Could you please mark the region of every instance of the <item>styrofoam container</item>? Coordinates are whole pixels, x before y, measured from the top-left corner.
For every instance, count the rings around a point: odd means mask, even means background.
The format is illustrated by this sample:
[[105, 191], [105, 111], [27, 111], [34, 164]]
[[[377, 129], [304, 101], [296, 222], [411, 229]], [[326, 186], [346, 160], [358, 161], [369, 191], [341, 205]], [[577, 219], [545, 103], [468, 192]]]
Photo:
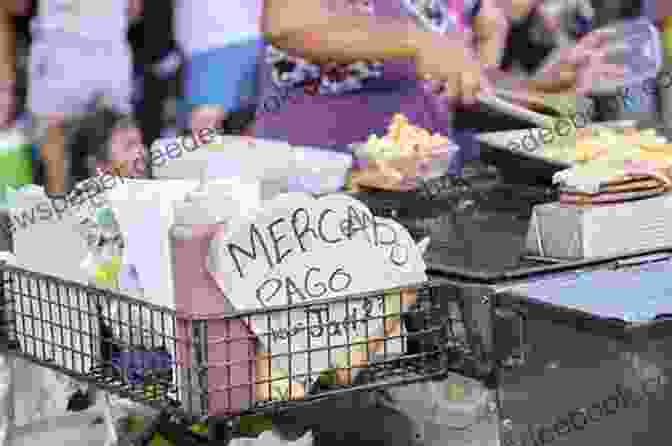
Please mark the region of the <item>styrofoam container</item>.
[[[155, 177], [165, 179], [191, 179], [200, 178], [204, 170], [208, 179], [218, 179], [236, 177], [258, 181], [261, 185], [262, 199], [267, 200], [279, 194], [294, 191], [314, 193], [326, 193], [338, 191], [344, 186], [348, 172], [352, 165], [352, 155], [309, 147], [294, 147], [286, 142], [245, 137], [220, 135], [216, 142], [190, 152], [184, 151], [170, 159], [164, 154], [165, 161], [154, 169]], [[175, 138], [159, 140], [153, 144], [153, 152], [160, 151], [165, 154], [167, 146], [176, 142]]]
[[[649, 250], [672, 245], [672, 195], [665, 194], [657, 197], [608, 205], [592, 207], [577, 207], [555, 202], [534, 206], [524, 249], [532, 255], [562, 259], [578, 259], [615, 256]], [[627, 233], [627, 237], [620, 236]]]
[[356, 168], [363, 169], [371, 162], [381, 162], [388, 163], [391, 167], [396, 168], [405, 175], [404, 184], [411, 188], [417, 187], [417, 183], [422, 180], [426, 180], [441, 177], [449, 173], [460, 151], [460, 147], [452, 143], [436, 148], [431, 158], [418, 161], [415, 166], [409, 165], [408, 161], [402, 159], [394, 160], [378, 160], [372, 159], [366, 151], [364, 143], [356, 143], [349, 146], [352, 151], [355, 159], [353, 163]]
[[295, 146], [293, 148], [295, 159], [294, 169], [296, 174], [289, 178], [288, 190], [292, 192], [305, 192], [317, 194], [337, 192], [343, 188], [346, 182], [348, 174], [352, 166], [353, 160], [352, 154], [307, 147]]
[[157, 158], [156, 164], [153, 168], [153, 175], [159, 179], [199, 179], [205, 168], [209, 178], [221, 178], [246, 176], [256, 178], [274, 176], [276, 171], [283, 170], [291, 156], [291, 146], [286, 142], [237, 136], [218, 135], [213, 143], [202, 146], [192, 151], [181, 150], [176, 152], [170, 158], [166, 152], [168, 145], [180, 142], [184, 138], [165, 138], [155, 141], [152, 145], [152, 153], [162, 152], [164, 161]]

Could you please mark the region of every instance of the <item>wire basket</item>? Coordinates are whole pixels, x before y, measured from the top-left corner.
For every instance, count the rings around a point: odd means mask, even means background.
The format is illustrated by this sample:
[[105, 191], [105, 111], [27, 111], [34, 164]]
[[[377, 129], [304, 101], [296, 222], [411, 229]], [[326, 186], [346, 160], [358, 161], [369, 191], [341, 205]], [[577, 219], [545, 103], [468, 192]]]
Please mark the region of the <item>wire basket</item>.
[[[427, 283], [406, 288], [218, 316], [205, 320], [104, 290], [2, 264], [0, 270], [4, 283], [2, 294], [3, 334], [17, 354], [35, 363], [57, 370], [80, 380], [91, 382], [112, 393], [162, 409], [177, 406], [191, 416], [233, 416], [282, 410], [358, 390], [368, 390], [445, 377], [448, 371], [459, 372], [478, 360], [468, 345], [461, 303], [456, 294], [438, 283]], [[369, 336], [368, 332], [375, 323], [385, 326], [384, 336]], [[283, 319], [288, 321], [283, 329], [273, 325]]]

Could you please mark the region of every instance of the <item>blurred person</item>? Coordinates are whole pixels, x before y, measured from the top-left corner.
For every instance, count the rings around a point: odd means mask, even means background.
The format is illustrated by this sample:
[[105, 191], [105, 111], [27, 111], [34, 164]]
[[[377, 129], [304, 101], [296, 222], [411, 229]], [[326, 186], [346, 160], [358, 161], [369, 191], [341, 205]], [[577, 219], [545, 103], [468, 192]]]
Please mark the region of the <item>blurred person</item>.
[[[444, 102], [437, 99], [437, 93], [468, 105], [473, 104], [478, 93], [488, 86], [490, 78], [501, 83], [506, 75], [491, 67], [493, 61], [480, 61], [464, 32], [471, 27], [481, 12], [496, 8], [495, 4], [466, 1], [458, 12], [449, 8], [456, 3], [441, 0], [417, 2], [413, 0], [373, 1], [321, 0], [267, 0], [265, 4], [264, 31], [269, 43], [262, 73], [262, 102], [280, 88], [294, 94], [277, 113], [258, 115], [254, 133], [260, 137], [285, 140], [292, 144], [328, 147], [343, 147], [353, 142], [366, 140], [371, 133], [384, 133], [393, 114], [402, 112], [412, 122], [431, 131], [450, 135], [452, 120]], [[590, 87], [592, 80], [585, 77], [586, 67], [599, 66], [595, 51], [604, 41], [599, 33], [582, 40], [580, 44], [563, 52], [562, 56], [539, 80], [519, 80], [520, 87], [535, 91], [579, 91]], [[433, 91], [428, 91], [425, 84], [426, 79], [433, 80]]]
[[7, 1], [0, 3], [0, 128], [6, 128], [14, 121], [17, 105], [16, 101], [17, 85], [16, 81], [17, 53], [17, 36], [13, 17], [27, 15], [30, 11], [31, 4], [30, 0], [12, 0], [8, 2]]
[[[140, 130], [131, 117], [98, 103], [95, 108], [76, 118], [64, 121], [66, 151], [73, 154], [72, 177], [75, 183], [70, 193], [46, 206], [46, 218], [56, 218], [57, 212], [51, 212], [52, 206], [80, 218], [73, 229], [80, 234], [89, 253], [79, 266], [87, 273], [89, 285], [122, 293], [138, 298], [142, 298], [142, 290], [133, 268], [123, 261], [123, 241], [117, 220], [108, 202], [108, 192], [128, 178], [145, 178], [145, 151]], [[17, 389], [16, 396], [22, 400], [17, 417], [27, 424], [38, 422], [40, 418], [59, 416], [68, 411], [83, 411], [95, 404], [102, 410], [107, 435], [106, 446], [117, 443], [117, 424], [130, 414], [143, 414], [142, 408], [122, 398], [111, 396], [96, 390], [96, 385], [86, 386], [76, 380], [46, 368], [38, 367], [26, 360], [15, 364], [15, 376], [31, 377], [30, 388]], [[109, 337], [131, 344], [131, 333], [115, 331], [102, 316], [93, 313], [90, 327], [98, 326], [98, 334], [92, 338], [94, 365], [101, 360], [108, 364], [114, 360], [115, 347]], [[137, 325], [138, 315], [133, 314], [131, 319]], [[83, 371], [90, 374], [102, 368]], [[90, 295], [83, 302], [90, 302], [94, 297]]]
[[85, 116], [70, 126], [76, 126], [71, 137], [70, 150], [73, 154], [72, 177], [75, 184], [104, 173], [109, 173], [120, 177], [139, 178], [146, 178], [146, 157], [141, 130], [132, 116], [120, 112], [103, 104], [97, 104], [93, 112]]
[[[277, 94], [272, 90], [289, 90], [294, 96], [291, 102], [286, 101], [277, 113], [257, 115], [256, 136], [283, 139], [293, 144], [331, 147], [367, 140], [369, 133], [384, 132], [393, 113], [403, 113], [414, 123], [435, 132], [445, 133], [451, 118], [438, 115], [440, 107], [425, 81], [430, 80], [432, 89], [471, 103], [479, 91], [488, 85], [484, 69], [498, 66], [506, 24], [498, 9], [491, 1], [468, 0], [462, 3], [430, 0], [358, 1], [299, 1], [289, 5], [287, 1], [270, 0], [265, 3], [264, 30], [269, 43], [264, 61], [262, 77], [264, 98]], [[470, 46], [475, 39], [484, 50], [480, 62]]]
[[574, 44], [582, 37], [588, 33], [592, 28], [595, 16], [595, 11], [590, 0], [544, 0], [539, 7], [539, 14], [543, 21], [545, 33], [552, 39], [555, 46], [566, 46]]
[[[528, 74], [534, 73], [540, 66], [544, 59], [550, 55], [556, 46], [551, 37], [546, 36], [543, 31], [540, 38], [538, 30], [544, 30], [543, 20], [538, 13], [538, 6], [540, 2], [536, 0], [532, 1], [527, 0], [510, 3], [507, 9], [507, 14], [511, 24], [501, 68], [505, 71]], [[506, 3], [501, 0], [500, 3]]]
[[[130, 99], [132, 86], [130, 53], [126, 35], [128, 21], [139, 16], [142, 10], [142, 0], [104, 0], [93, 2], [86, 0], [38, 0], [37, 13], [32, 22], [32, 40], [29, 71], [27, 108], [34, 118], [34, 130], [40, 142], [40, 156], [46, 166], [46, 184], [49, 194], [62, 195], [68, 191], [67, 169], [70, 159], [64, 148], [63, 123], [67, 118], [81, 114], [96, 95], [104, 94], [111, 103], [120, 110], [130, 111]], [[16, 80], [14, 54], [14, 30], [9, 24], [9, 16], [27, 14], [27, 0], [7, 0], [0, 5], [0, 40], [0, 64], [3, 70], [0, 74], [0, 89], [3, 93], [1, 121], [5, 122], [15, 109], [14, 88]]]
[[[638, 17], [643, 13], [642, 8], [643, 4], [642, 0], [591, 0], [595, 13], [595, 27], [601, 27], [623, 19]], [[666, 2], [656, 1], [660, 4], [665, 4]]]
[[[656, 84], [650, 80], [637, 84], [611, 95], [601, 95], [594, 98], [597, 120], [602, 121], [634, 120], [648, 122], [657, 122], [661, 117], [660, 97], [664, 94], [660, 88], [651, 88]], [[600, 27], [607, 26], [620, 21], [646, 17], [654, 21], [658, 14], [656, 8], [665, 9], [669, 2], [656, 1], [656, 7], [651, 0], [592, 0], [595, 13], [595, 26]]]
[[186, 127], [195, 132], [204, 128], [223, 128], [229, 131], [242, 131], [249, 123], [233, 121], [249, 120], [253, 116], [250, 110], [256, 107], [258, 100], [258, 66], [264, 43], [261, 34], [262, 0], [239, 0], [232, 3], [218, 0], [176, 0], [174, 20], [177, 40], [186, 56], [187, 62], [184, 71], [183, 92], [187, 114]]
[[[142, 299], [142, 289], [134, 268], [124, 261], [124, 240], [118, 221], [108, 201], [107, 191], [124, 182], [124, 178], [146, 179], [145, 147], [139, 126], [131, 116], [97, 102], [94, 109], [82, 117], [68, 123], [67, 150], [73, 154], [72, 177], [75, 185], [68, 199], [80, 219], [78, 230], [87, 246], [89, 253], [80, 266], [86, 271], [90, 285]], [[68, 405], [71, 410], [81, 410], [101, 402], [106, 405], [105, 423], [108, 429], [108, 444], [114, 444], [117, 439], [117, 431], [129, 415], [146, 414], [140, 406], [120, 397], [97, 391], [95, 385], [90, 385], [87, 391], [77, 390], [70, 399]], [[116, 359], [115, 352], [123, 351], [123, 347], [114, 343], [113, 339], [128, 345], [148, 345], [142, 337], [130, 332], [130, 327], [121, 332], [119, 326], [111, 327], [110, 322], [113, 314], [123, 310], [114, 299], [109, 302], [98, 302], [110, 312], [106, 317], [98, 307], [98, 351], [94, 354], [104, 363], [96, 368], [103, 373]], [[140, 326], [140, 314], [129, 315], [134, 326]], [[84, 400], [79, 402], [80, 406], [75, 408], [77, 399]]]
[[137, 117], [141, 124], [145, 145], [149, 147], [157, 139], [175, 134], [165, 134], [178, 128], [177, 122], [178, 114], [175, 106], [181, 94], [181, 72], [183, 68], [183, 55], [175, 39], [174, 20], [174, 0], [163, 0], [159, 2], [146, 2], [143, 11], [143, 20], [130, 30], [129, 39], [134, 47], [134, 61], [138, 78]]
[[506, 12], [511, 23], [511, 31], [508, 39], [506, 53], [503, 63], [503, 68], [508, 69], [514, 68], [521, 69], [526, 73], [532, 73], [540, 64], [555, 48], [574, 45], [592, 29], [595, 13], [590, 0], [498, 0]]

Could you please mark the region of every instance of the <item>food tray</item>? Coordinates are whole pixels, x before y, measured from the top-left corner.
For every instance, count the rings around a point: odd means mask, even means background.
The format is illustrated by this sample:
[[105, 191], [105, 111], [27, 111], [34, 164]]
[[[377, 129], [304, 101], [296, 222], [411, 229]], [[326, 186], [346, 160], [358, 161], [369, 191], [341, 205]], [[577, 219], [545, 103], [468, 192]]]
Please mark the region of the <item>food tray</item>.
[[[531, 129], [484, 133], [478, 134], [476, 138], [481, 147], [481, 158], [484, 163], [497, 166], [508, 182], [516, 184], [528, 184], [551, 185], [553, 176], [556, 172], [572, 167], [571, 163], [554, 160], [543, 156], [541, 149], [543, 145], [542, 141], [537, 140], [537, 146], [529, 150], [522, 147], [521, 142], [525, 137], [528, 142], [532, 134], [539, 135], [540, 128]], [[612, 121], [590, 124], [587, 128], [598, 127], [626, 128], [635, 126], [639, 128], [656, 128], [660, 130], [659, 126], [633, 121]], [[517, 149], [511, 148], [515, 142], [521, 147]], [[667, 136], [666, 131], [661, 132]]]
[[[365, 189], [407, 192], [420, 189], [425, 181], [442, 177], [448, 172], [454, 164], [460, 151], [459, 147], [452, 143], [437, 147], [431, 157], [425, 159], [417, 160], [402, 158], [386, 161], [370, 160], [364, 150], [365, 143], [352, 143], [348, 148], [352, 153], [355, 160], [353, 164], [352, 183]], [[373, 165], [377, 162], [386, 163], [393, 169], [397, 170], [403, 175], [399, 178], [383, 175], [380, 169]]]

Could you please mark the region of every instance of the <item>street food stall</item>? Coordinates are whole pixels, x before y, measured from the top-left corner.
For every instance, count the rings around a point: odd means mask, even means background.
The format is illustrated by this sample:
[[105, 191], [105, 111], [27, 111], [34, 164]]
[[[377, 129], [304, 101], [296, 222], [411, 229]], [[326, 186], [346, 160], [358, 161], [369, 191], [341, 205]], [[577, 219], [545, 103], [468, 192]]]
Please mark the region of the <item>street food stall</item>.
[[[8, 335], [17, 338], [20, 356], [159, 408], [178, 403], [190, 415], [219, 414], [249, 423], [250, 417], [269, 413], [275, 424], [291, 431], [328, 432], [339, 407], [350, 406], [367, 394], [387, 393], [397, 397], [397, 408], [413, 421], [414, 440], [433, 445], [457, 435], [512, 445], [531, 435], [559, 438], [566, 433], [557, 424], [619, 393], [629, 395], [646, 384], [647, 401], [609, 414], [601, 412], [577, 427], [566, 427], [569, 436], [586, 442], [604, 439], [624, 445], [643, 438], [654, 444], [663, 429], [668, 364], [664, 354], [670, 312], [666, 280], [672, 244], [655, 244], [669, 236], [669, 225], [655, 221], [661, 229], [645, 245], [634, 231], [614, 245], [632, 240], [638, 249], [585, 257], [580, 249], [562, 260], [543, 230], [541, 243], [551, 252], [539, 252], [534, 223], [537, 211], [561, 198], [558, 188], [507, 181], [496, 168], [481, 164], [469, 166], [461, 177], [447, 177], [434, 169], [418, 184], [402, 183], [401, 190], [381, 190], [359, 185], [359, 191], [349, 193], [363, 214], [349, 226], [378, 227], [362, 215], [398, 222], [397, 234], [422, 254], [426, 278], [412, 274], [405, 280], [374, 279], [372, 246], [365, 244], [341, 257], [314, 257], [314, 268], [281, 285], [263, 270], [256, 282], [231, 281], [237, 263], [207, 265], [215, 280], [205, 277], [200, 265], [213, 245], [213, 231], [194, 231], [205, 219], [233, 219], [231, 204], [208, 215], [196, 212], [211, 193], [223, 194], [224, 189], [201, 187], [180, 205], [169, 237], [173, 254], [175, 304], [156, 304], [5, 264]], [[339, 347], [352, 350], [363, 342], [380, 355], [363, 363], [351, 354], [331, 369], [321, 366], [317, 374], [304, 359], [302, 373], [319, 377], [298, 387], [291, 383], [295, 365], [268, 369], [260, 376], [249, 373], [263, 368], [263, 358], [252, 354], [250, 339], [269, 336], [282, 344], [309, 332], [311, 326], [273, 325], [302, 311], [286, 303], [259, 309], [232, 296], [254, 294], [254, 288], [237, 294], [231, 286], [263, 288], [268, 300], [292, 294], [317, 296], [322, 285], [335, 295], [357, 268], [358, 257], [369, 266], [370, 283], [328, 300], [298, 304], [318, 307], [314, 334], [340, 333]], [[404, 387], [437, 385], [449, 374], [465, 376], [466, 382], [438, 395], [431, 412], [399, 394]], [[382, 301], [382, 313], [370, 315], [371, 320], [388, 317], [387, 304], [403, 317], [403, 331], [365, 321], [361, 327], [382, 330], [378, 335], [349, 334], [350, 327], [360, 329], [354, 307], [365, 311], [369, 299]], [[245, 258], [259, 256], [266, 245], [271, 265], [282, 263], [282, 249], [276, 258], [271, 244], [246, 247], [253, 232], [242, 231], [228, 239], [220, 233], [219, 252], [226, 258], [226, 244], [234, 242]], [[294, 209], [310, 209], [316, 220], [314, 232], [322, 244], [334, 239], [336, 231], [318, 223], [337, 209], [348, 210], [340, 201], [329, 207], [291, 201]], [[392, 180], [397, 176], [376, 176], [377, 159], [364, 150], [355, 165], [369, 181]], [[155, 430], [175, 439], [200, 435], [177, 430], [169, 417], [159, 417]], [[118, 349], [115, 359], [105, 367], [104, 355], [111, 356], [98, 323], [111, 327]], [[611, 207], [634, 206], [633, 215], [647, 203], [668, 198], [662, 192], [650, 198], [619, 203]], [[310, 358], [325, 346], [310, 345], [284, 353], [294, 360], [304, 353]], [[235, 374], [216, 371], [235, 359], [246, 361]], [[376, 342], [386, 344], [396, 339], [406, 346], [400, 350], [378, 349]], [[249, 390], [271, 379], [287, 383], [277, 388]], [[184, 161], [192, 175], [209, 157]], [[270, 227], [279, 217], [272, 212], [257, 224], [260, 229]], [[411, 306], [406, 294], [391, 291], [398, 287], [414, 290]], [[397, 117], [400, 137], [411, 124]], [[271, 230], [269, 235], [277, 247], [284, 236]], [[357, 232], [340, 224], [341, 235]], [[356, 362], [365, 372], [351, 376]], [[153, 360], [133, 359], [145, 351]], [[214, 158], [225, 156], [216, 146], [212, 151]], [[438, 135], [428, 143], [446, 144]], [[438, 155], [435, 165], [445, 166], [445, 159]], [[150, 193], [142, 206], [158, 199]], [[145, 317], [132, 318], [133, 311], [147, 313]], [[253, 202], [248, 184], [245, 202]], [[589, 225], [578, 226], [579, 231], [595, 230]], [[223, 352], [221, 343], [229, 344], [229, 353]], [[216, 302], [227, 295], [227, 306]], [[385, 149], [384, 141], [370, 144]], [[42, 286], [26, 286], [31, 279]], [[133, 330], [151, 334], [139, 337]]]
[[[432, 239], [426, 255], [430, 276], [451, 282], [455, 294], [470, 302], [474, 327], [483, 343], [481, 347], [498, 366], [497, 383], [502, 444], [525, 444], [526, 435], [539, 435], [541, 427], [549, 427], [571, 412], [602, 402], [618, 388], [641, 389], [641, 383], [652, 378], [657, 384], [669, 381], [669, 366], [664, 354], [670, 325], [665, 319], [670, 310], [669, 291], [665, 278], [670, 266], [669, 248], [664, 247], [627, 255], [559, 262], [555, 259], [525, 256], [525, 245], [533, 204], [549, 201], [548, 191], [543, 188], [532, 189], [528, 186], [494, 184], [484, 178], [473, 182], [470, 196], [449, 191], [430, 208], [399, 197], [370, 197], [382, 208], [399, 215], [399, 220], [420, 236], [428, 236]], [[624, 409], [598, 423], [589, 420], [591, 426], [567, 432], [543, 434], [554, 438], [569, 435], [578, 444], [606, 441], [625, 445], [644, 438], [654, 444], [664, 428], [665, 386], [659, 384], [657, 392], [636, 408]], [[409, 215], [409, 209], [425, 209]]]
[[[16, 264], [1, 263], [3, 329], [10, 353], [162, 411], [134, 444], [152, 444], [158, 434], [176, 444], [233, 443], [245, 437], [267, 438], [270, 425], [283, 440], [308, 444], [307, 431], [316, 445], [377, 441], [383, 444], [546, 444], [568, 436], [574, 444], [662, 444], [670, 398], [665, 395], [671, 369], [665, 356], [672, 312], [667, 281], [672, 261], [672, 149], [666, 129], [641, 123], [604, 123], [553, 136], [560, 119], [532, 111], [535, 99], [500, 91], [495, 98], [481, 98], [482, 104], [549, 127], [479, 135], [484, 162], [466, 166], [460, 176], [447, 175], [459, 150], [448, 137], [418, 127], [402, 114], [393, 115], [387, 135], [374, 135], [338, 152], [250, 138], [223, 138], [178, 156], [168, 147], [188, 146], [182, 141], [157, 144], [167, 160], [154, 181], [125, 180], [108, 193], [125, 244], [124, 261], [134, 268], [98, 271], [109, 287], [91, 286], [78, 278], [30, 267], [42, 260], [26, 234], [15, 237]], [[545, 102], [541, 108], [564, 112], [563, 104]], [[29, 229], [34, 232], [53, 222], [39, 222]], [[524, 144], [531, 137], [534, 151]]]

